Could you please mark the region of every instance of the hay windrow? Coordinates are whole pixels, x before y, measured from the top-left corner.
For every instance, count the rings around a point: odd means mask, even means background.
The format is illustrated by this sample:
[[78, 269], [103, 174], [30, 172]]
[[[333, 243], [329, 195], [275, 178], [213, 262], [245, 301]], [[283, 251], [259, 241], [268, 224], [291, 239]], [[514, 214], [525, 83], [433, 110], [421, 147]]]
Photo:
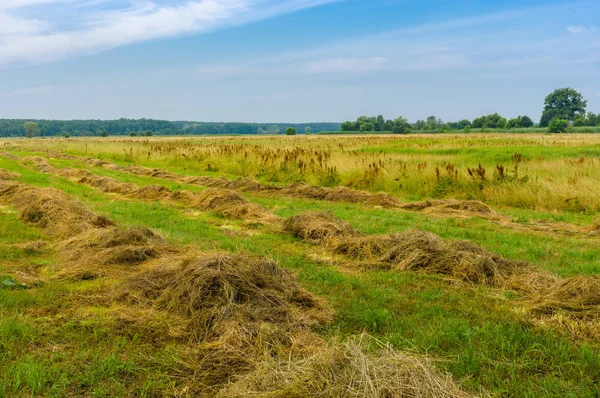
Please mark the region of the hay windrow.
[[402, 205], [401, 208], [406, 210], [421, 211], [428, 214], [458, 217], [462, 216], [467, 217], [477, 216], [478, 217], [498, 217], [498, 214], [486, 204], [482, 202], [473, 200], [462, 200], [449, 199], [445, 200], [429, 200], [421, 202], [413, 202]]
[[19, 178], [20, 178], [20, 174], [3, 169], [0, 169], [0, 181], [6, 181], [15, 180]]
[[21, 219], [43, 229], [50, 235], [57, 238], [65, 238], [73, 236], [90, 229], [107, 227], [114, 224], [111, 221], [90, 211], [85, 205], [72, 199], [62, 191], [52, 188], [39, 188], [17, 183], [5, 183], [0, 185], [0, 200], [9, 204], [21, 212]]
[[528, 304], [530, 308], [534, 313], [548, 315], [563, 314], [573, 318], [585, 320], [593, 319], [597, 321], [600, 317], [600, 276], [578, 276], [559, 280], [544, 291], [531, 298]]
[[[104, 192], [117, 194], [136, 199], [147, 200], [170, 200], [183, 202], [194, 208], [213, 211], [227, 218], [238, 219], [259, 223], [272, 223], [277, 222], [279, 218], [257, 204], [251, 203], [232, 189], [208, 189], [197, 194], [186, 191], [173, 191], [164, 186], [149, 185], [141, 187], [132, 183], [123, 183], [109, 177], [99, 176], [85, 170], [65, 168], [62, 169], [50, 169], [45, 172], [57, 174], [78, 183], [92, 186]], [[147, 170], [138, 166], [131, 166], [129, 169], [138, 171], [142, 169]]]
[[289, 233], [294, 237], [309, 241], [317, 242], [321, 242], [334, 239], [349, 238], [360, 236], [360, 233], [353, 228], [350, 224], [337, 218], [331, 212], [306, 212], [288, 218], [284, 223], [283, 230]]
[[343, 345], [325, 347], [314, 355], [299, 361], [285, 361], [269, 360], [263, 361], [255, 371], [241, 378], [220, 392], [216, 397], [229, 398], [253, 396], [262, 398], [275, 397], [301, 398], [308, 397], [339, 398], [400, 398], [404, 397], [429, 398], [471, 397], [476, 396], [461, 391], [448, 376], [441, 374], [433, 368], [431, 361], [426, 358], [401, 353], [381, 344], [380, 350], [375, 354], [368, 351], [368, 336], [363, 335], [359, 338], [351, 339]]

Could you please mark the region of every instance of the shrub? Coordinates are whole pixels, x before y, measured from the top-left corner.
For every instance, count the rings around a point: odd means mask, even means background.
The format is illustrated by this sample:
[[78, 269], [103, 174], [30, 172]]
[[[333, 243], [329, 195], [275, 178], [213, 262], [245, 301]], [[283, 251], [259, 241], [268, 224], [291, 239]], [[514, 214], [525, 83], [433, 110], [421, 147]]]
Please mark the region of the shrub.
[[548, 131], [552, 133], [565, 133], [569, 127], [569, 124], [568, 120], [556, 118], [553, 118], [550, 122], [548, 126]]
[[288, 128], [287, 128], [285, 133], [287, 134], [285, 135], [296, 135], [296, 128], [290, 127]]

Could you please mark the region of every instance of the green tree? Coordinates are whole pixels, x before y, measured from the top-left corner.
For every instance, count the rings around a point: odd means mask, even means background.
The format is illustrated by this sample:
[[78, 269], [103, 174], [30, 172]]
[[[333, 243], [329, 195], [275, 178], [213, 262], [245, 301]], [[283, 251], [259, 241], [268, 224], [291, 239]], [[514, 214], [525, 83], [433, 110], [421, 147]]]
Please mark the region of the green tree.
[[393, 130], [394, 122], [391, 120], [386, 120], [383, 126], [383, 131], [389, 132]]
[[288, 127], [285, 132], [286, 135], [296, 135], [297, 130], [295, 129], [297, 128], [289, 127]]
[[146, 130], [145, 132], [145, 136], [152, 136], [153, 134], [154, 133], [150, 130]]
[[312, 132], [312, 128], [310, 126], [306, 126], [304, 130], [305, 131], [305, 135], [310, 135]]
[[534, 122], [533, 121], [530, 117], [525, 115], [525, 116], [520, 117], [520, 127], [525, 128], [529, 128], [534, 126]]
[[483, 128], [486, 122], [486, 118], [485, 116], [481, 116], [481, 117], [474, 119], [471, 126], [473, 128]]
[[37, 136], [40, 132], [40, 128], [38, 124], [34, 122], [30, 121], [24, 123], [24, 125], [25, 137], [30, 138]]
[[412, 127], [405, 118], [401, 117], [399, 117], [394, 120], [394, 123], [392, 131], [395, 134], [407, 134], [411, 132]]
[[102, 130], [100, 134], [102, 137], [106, 137], [108, 135], [106, 131], [107, 130]]
[[516, 117], [518, 118], [513, 118], [508, 120], [506, 123], [505, 128], [510, 129], [521, 127], [521, 116]]
[[135, 132], [131, 132], [128, 134], [132, 137], [138, 136], [137, 135], [137, 133]]
[[367, 132], [374, 131], [374, 124], [370, 122], [364, 122], [366, 123], [361, 123], [360, 128], [360, 132]]
[[579, 92], [572, 88], [561, 88], [554, 91], [546, 97], [544, 104], [544, 108], [540, 123], [541, 128], [549, 126], [550, 121], [556, 118], [569, 121], [574, 121], [576, 115], [584, 115], [586, 110], [587, 102]]
[[341, 131], [355, 131], [355, 123], [351, 121], [346, 121], [341, 124]]
[[501, 116], [497, 113], [493, 113], [495, 114], [487, 115], [485, 118], [485, 122], [484, 127], [495, 129], [502, 128], [504, 128], [506, 124], [506, 119]]
[[548, 131], [552, 133], [565, 133], [569, 127], [569, 121], [565, 119], [553, 118], [550, 122], [548, 126]]
[[573, 122], [573, 126], [577, 127], [581, 127], [589, 125], [588, 124], [588, 119], [585, 117], [581, 115], [576, 115], [576, 116]]
[[471, 126], [471, 122], [469, 120], [463, 119], [456, 123], [456, 128], [459, 129], [463, 129], [468, 126]]

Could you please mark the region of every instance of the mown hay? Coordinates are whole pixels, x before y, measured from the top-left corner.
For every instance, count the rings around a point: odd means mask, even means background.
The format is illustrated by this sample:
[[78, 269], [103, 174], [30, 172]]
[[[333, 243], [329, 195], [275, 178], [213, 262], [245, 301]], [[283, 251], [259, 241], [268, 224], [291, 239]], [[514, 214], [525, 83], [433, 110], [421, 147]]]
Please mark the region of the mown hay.
[[333, 250], [334, 254], [342, 254], [353, 258], [362, 259], [366, 259], [379, 258], [388, 252], [395, 244], [399, 243], [402, 238], [401, 235], [395, 234], [391, 234], [387, 235], [372, 235], [341, 239], [340, 241], [335, 243]]
[[534, 313], [548, 315], [561, 314], [565, 314], [573, 318], [586, 320], [591, 319], [597, 320], [600, 316], [600, 276], [578, 276], [559, 280], [553, 285], [547, 288], [546, 291], [535, 296], [529, 301], [529, 306]]
[[21, 159], [20, 157], [6, 152], [2, 152], [0, 155], [1, 156], [7, 159], [15, 161], [20, 161]]
[[90, 211], [85, 205], [72, 199], [62, 191], [52, 188], [39, 188], [17, 183], [5, 183], [0, 185], [0, 200], [11, 205], [21, 212], [21, 219], [46, 230], [49, 235], [60, 238], [71, 237], [89, 229], [106, 227], [114, 224], [111, 221]]
[[332, 310], [323, 300], [307, 292], [292, 275], [273, 262], [256, 257], [237, 254], [216, 253], [173, 260], [168, 259], [158, 260], [158, 264], [151, 270], [146, 270], [126, 280], [113, 296], [118, 301], [138, 305], [144, 305], [179, 316], [186, 321], [185, 333], [189, 342], [181, 362], [182, 371], [195, 393], [208, 395], [206, 391], [228, 382], [238, 375], [252, 370], [263, 356], [289, 355], [300, 339], [309, 346], [320, 340], [316, 337], [305, 339], [299, 336], [310, 334], [310, 328], [331, 322]]
[[468, 217], [472, 216], [485, 217], [493, 217], [498, 215], [494, 210], [484, 203], [476, 200], [462, 200], [448, 199], [446, 200], [430, 200], [419, 202], [408, 203], [401, 206], [401, 208], [406, 210], [421, 211], [426, 213], [435, 215], [462, 216]]
[[345, 345], [323, 346], [321, 351], [305, 360], [295, 361], [278, 361], [274, 359], [263, 361], [255, 371], [241, 378], [220, 392], [216, 397], [225, 398], [247, 397], [276, 398], [303, 398], [307, 397], [334, 398], [430, 398], [469, 397], [474, 396], [460, 390], [449, 377], [436, 371], [428, 359], [399, 352], [382, 345], [377, 353], [368, 352], [367, 336], [363, 335], [358, 339], [350, 339]]
[[350, 224], [337, 218], [331, 212], [307, 212], [290, 217], [284, 223], [283, 230], [300, 239], [316, 242], [321, 242], [326, 240], [348, 238], [356, 237], [360, 235]]
[[42, 157], [38, 156], [29, 156], [23, 158], [22, 157], [23, 161], [30, 162], [34, 164], [37, 169], [41, 172], [46, 173], [50, 173], [54, 171], [54, 169], [47, 161], [47, 160]]
[[490, 253], [470, 242], [464, 241], [444, 241], [439, 237], [431, 233], [420, 231], [409, 231], [401, 234], [396, 244], [379, 260], [391, 264], [394, 269], [401, 270], [420, 270], [452, 276], [468, 282], [492, 285], [498, 285], [504, 277], [522, 272], [528, 266], [525, 262], [508, 260], [498, 255]]
[[197, 207], [205, 211], [210, 210], [215, 212], [227, 218], [238, 219], [257, 222], [264, 222], [266, 223], [275, 221], [277, 217], [260, 206], [256, 204], [248, 202], [248, 200], [233, 190], [225, 189], [210, 188], [196, 194], [194, 200], [189, 204], [193, 207]]
[[64, 253], [63, 257], [69, 261], [84, 262], [89, 264], [93, 268], [99, 265], [134, 265], [156, 257], [163, 251], [167, 249], [167, 245], [163, 238], [148, 228], [137, 227], [135, 228], [120, 228], [90, 229], [60, 243], [57, 247]]
[[20, 174], [6, 170], [2, 169], [0, 169], [0, 181], [6, 181], [18, 179], [20, 176]]
[[292, 196], [321, 200], [340, 202], [361, 203], [361, 204], [391, 208], [399, 207], [401, 203], [397, 198], [385, 193], [372, 194], [365, 191], [354, 190], [346, 187], [326, 188], [328, 187], [313, 186], [301, 183], [297, 183], [288, 187], [281, 188], [279, 192]]

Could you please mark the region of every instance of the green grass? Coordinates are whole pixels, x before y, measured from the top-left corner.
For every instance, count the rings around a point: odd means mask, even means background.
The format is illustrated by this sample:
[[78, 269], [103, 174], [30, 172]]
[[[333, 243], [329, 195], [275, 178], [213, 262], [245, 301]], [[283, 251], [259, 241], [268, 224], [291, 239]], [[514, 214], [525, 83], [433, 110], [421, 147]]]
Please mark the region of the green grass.
[[[221, 225], [242, 225], [209, 213], [193, 214], [180, 207], [154, 202], [121, 199], [66, 180], [32, 171], [13, 162], [0, 159], [0, 166], [21, 173], [23, 182], [38, 186], [53, 186], [84, 202], [93, 210], [108, 216], [123, 224], [147, 226], [159, 230], [174, 243], [191, 244], [203, 250], [242, 250], [274, 258], [280, 265], [295, 272], [309, 290], [328, 299], [336, 311], [335, 323], [320, 332], [325, 336], [345, 338], [365, 331], [399, 348], [430, 355], [437, 359], [439, 368], [449, 371], [468, 389], [476, 392], [481, 387], [503, 396], [526, 397], [597, 397], [600, 377], [600, 357], [597, 343], [576, 341], [555, 331], [533, 325], [511, 298], [489, 289], [450, 282], [433, 275], [376, 270], [360, 272], [314, 262], [306, 255], [317, 248], [265, 227], [246, 237], [230, 236], [222, 229]], [[69, 306], [69, 292], [94, 290], [95, 283], [58, 282], [51, 280], [33, 289], [0, 289], [0, 362], [7, 365], [0, 368], [0, 396], [63, 396], [67, 395], [112, 396], [153, 396], [166, 394], [176, 381], [168, 375], [176, 354], [169, 348], [146, 345], [132, 330], [115, 330], [106, 309], [98, 308], [83, 314]], [[329, 210], [365, 233], [387, 233], [413, 228], [425, 229], [447, 238], [468, 239], [509, 258], [524, 259], [564, 276], [598, 273], [600, 257], [596, 242], [551, 236], [533, 235], [503, 229], [487, 221], [477, 219], [459, 220], [430, 218], [420, 214], [361, 207], [354, 205], [254, 194], [247, 197], [285, 217], [307, 210]], [[17, 214], [5, 211], [0, 214], [2, 233], [0, 243], [12, 244], [43, 238], [39, 231], [19, 221]], [[45, 276], [61, 265], [51, 251], [29, 256], [6, 250], [1, 272], [9, 274], [25, 262], [40, 263]], [[96, 173], [143, 185], [161, 182], [154, 179], [98, 169], [89, 169]], [[53, 164], [67, 166], [69, 162], [61, 161]], [[176, 189], [178, 184], [163, 184]]]

